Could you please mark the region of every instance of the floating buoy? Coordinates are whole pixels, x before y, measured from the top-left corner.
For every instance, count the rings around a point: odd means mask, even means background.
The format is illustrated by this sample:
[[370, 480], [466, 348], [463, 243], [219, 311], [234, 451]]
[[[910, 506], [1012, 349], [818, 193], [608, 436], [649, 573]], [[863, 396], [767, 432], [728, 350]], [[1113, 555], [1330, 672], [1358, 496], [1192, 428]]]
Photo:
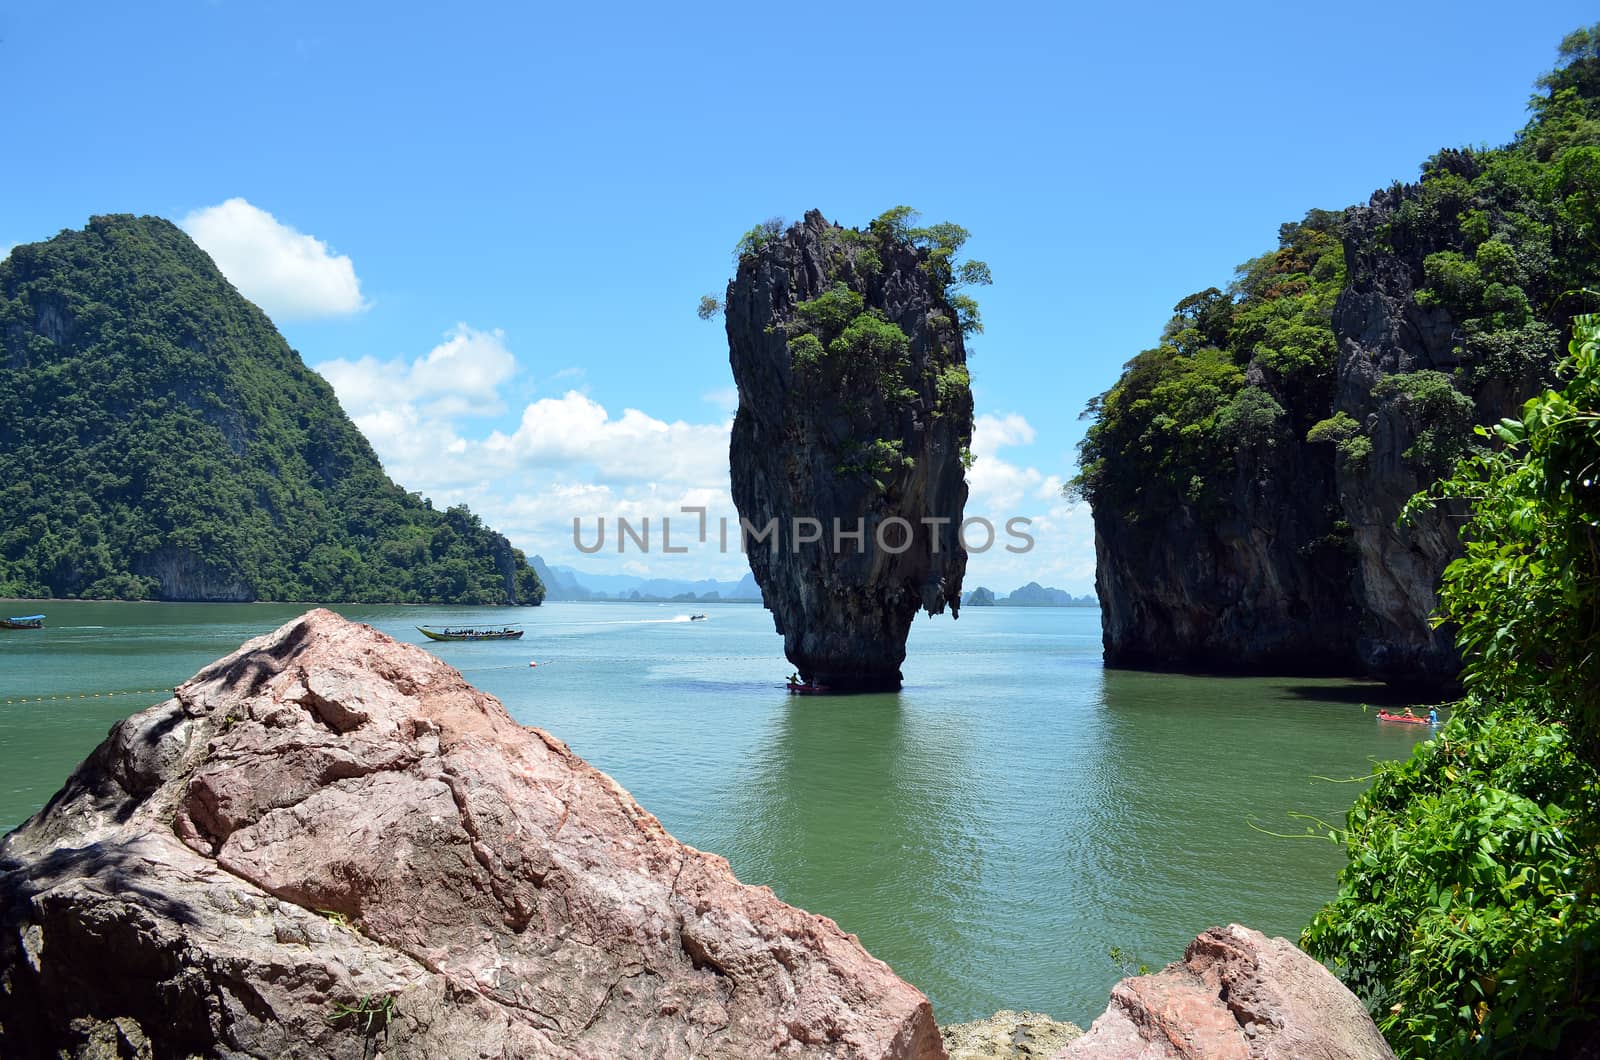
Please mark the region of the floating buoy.
[[529, 668], [536, 668], [538, 664], [536, 661], [529, 661]]

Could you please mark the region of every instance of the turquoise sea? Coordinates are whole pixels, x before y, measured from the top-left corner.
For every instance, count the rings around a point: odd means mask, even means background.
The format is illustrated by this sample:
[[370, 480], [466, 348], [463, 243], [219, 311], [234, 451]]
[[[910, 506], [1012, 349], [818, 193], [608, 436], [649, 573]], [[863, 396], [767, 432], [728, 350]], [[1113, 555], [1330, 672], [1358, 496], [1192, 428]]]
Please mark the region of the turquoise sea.
[[[1334, 680], [1216, 678], [1104, 670], [1095, 609], [968, 608], [959, 620], [920, 618], [913, 628], [901, 694], [791, 698], [781, 685], [789, 669], [768, 613], [753, 604], [552, 603], [533, 610], [346, 606], [341, 612], [435, 652], [505, 704], [518, 721], [548, 729], [625, 786], [681, 840], [727, 857], [743, 881], [770, 885], [784, 899], [833, 918], [932, 998], [941, 1023], [1023, 1007], [1086, 1023], [1103, 1008], [1118, 971], [1107, 954], [1114, 946], [1155, 966], [1179, 957], [1186, 942], [1206, 927], [1235, 920], [1291, 939], [1333, 891], [1342, 851], [1325, 840], [1272, 838], [1261, 831], [1302, 832], [1301, 813], [1336, 824], [1361, 786], [1333, 780], [1367, 775], [1374, 759], [1405, 756], [1426, 729], [1378, 723], [1363, 701], [1383, 698], [1382, 687]], [[299, 606], [45, 603], [46, 630], [0, 633], [0, 827], [11, 828], [39, 807], [116, 719], [148, 705], [204, 664], [299, 613]], [[510, 622], [527, 629], [521, 642], [426, 644], [414, 624]]]

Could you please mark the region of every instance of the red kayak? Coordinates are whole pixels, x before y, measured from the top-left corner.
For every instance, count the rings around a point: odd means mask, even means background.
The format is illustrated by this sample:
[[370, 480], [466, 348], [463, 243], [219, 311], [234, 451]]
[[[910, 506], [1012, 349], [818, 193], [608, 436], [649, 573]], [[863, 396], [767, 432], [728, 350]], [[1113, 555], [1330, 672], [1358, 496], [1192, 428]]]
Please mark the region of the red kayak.
[[787, 686], [789, 694], [805, 695], [825, 694], [830, 691], [827, 687], [819, 684], [788, 681]]
[[1380, 710], [1377, 714], [1377, 720], [1410, 724], [1429, 724], [1428, 718], [1413, 715], [1395, 714]]

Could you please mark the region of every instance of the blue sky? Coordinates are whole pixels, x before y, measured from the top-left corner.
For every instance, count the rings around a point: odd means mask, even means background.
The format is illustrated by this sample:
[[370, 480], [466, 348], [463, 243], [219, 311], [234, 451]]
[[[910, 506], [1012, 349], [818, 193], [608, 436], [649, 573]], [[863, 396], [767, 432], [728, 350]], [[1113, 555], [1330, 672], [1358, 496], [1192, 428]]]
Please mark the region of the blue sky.
[[855, 225], [900, 202], [968, 227], [996, 282], [981, 294], [987, 331], [972, 344], [979, 431], [973, 512], [1036, 517], [1034, 553], [975, 555], [968, 581], [1006, 590], [1031, 577], [1081, 593], [1093, 584], [1088, 513], [1066, 509], [1053, 490], [1072, 470], [1081, 407], [1156, 335], [1179, 297], [1230, 278], [1235, 265], [1272, 247], [1279, 222], [1363, 200], [1443, 146], [1505, 142], [1523, 122], [1533, 80], [1552, 64], [1558, 39], [1596, 16], [1581, 4], [1427, 3], [1100, 5], [963, 4], [466, 5], [159, 0], [134, 5], [57, 0], [0, 7], [0, 64], [10, 88], [0, 181], [0, 247], [45, 238], [103, 212], [157, 213], [185, 224], [243, 291], [266, 307], [309, 364], [323, 368], [398, 480], [443, 502], [466, 499], [519, 544], [557, 563], [671, 576], [739, 576], [742, 556], [576, 555], [570, 519], [671, 514], [685, 501], [728, 511], [725, 448], [730, 378], [721, 327], [695, 319], [696, 297], [724, 286], [736, 237], [759, 220], [817, 209]]

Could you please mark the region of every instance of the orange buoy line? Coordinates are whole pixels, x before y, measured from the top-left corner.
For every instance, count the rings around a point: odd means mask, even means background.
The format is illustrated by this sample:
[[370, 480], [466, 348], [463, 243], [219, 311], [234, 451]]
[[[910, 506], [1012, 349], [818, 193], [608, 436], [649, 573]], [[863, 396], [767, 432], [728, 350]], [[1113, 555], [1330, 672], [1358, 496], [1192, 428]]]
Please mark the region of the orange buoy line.
[[0, 705], [16, 705], [48, 702], [85, 700], [97, 698], [109, 698], [122, 696], [155, 695], [169, 696], [176, 690], [171, 688], [164, 689], [152, 688], [148, 689], [122, 690], [99, 692], [71, 693], [45, 696], [13, 697], [0, 700]]

